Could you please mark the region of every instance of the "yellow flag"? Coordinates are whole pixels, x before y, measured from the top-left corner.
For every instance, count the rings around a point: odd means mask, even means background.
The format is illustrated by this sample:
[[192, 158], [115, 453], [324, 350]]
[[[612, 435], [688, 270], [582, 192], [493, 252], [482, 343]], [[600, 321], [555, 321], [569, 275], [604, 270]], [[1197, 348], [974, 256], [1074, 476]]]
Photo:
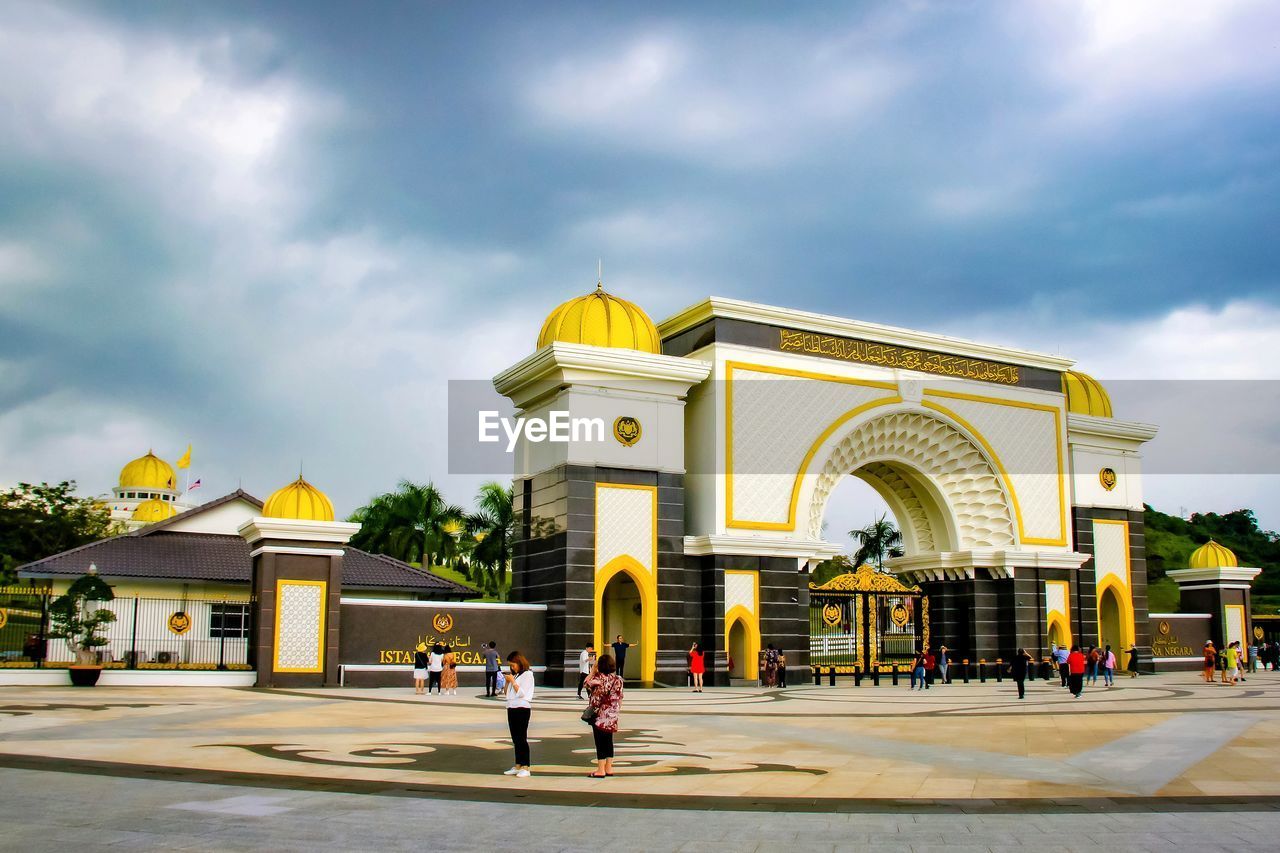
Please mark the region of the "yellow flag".
[[177, 468], [184, 469], [189, 468], [191, 460], [192, 447], [190, 443], [187, 449], [181, 458], [177, 461], [176, 466]]

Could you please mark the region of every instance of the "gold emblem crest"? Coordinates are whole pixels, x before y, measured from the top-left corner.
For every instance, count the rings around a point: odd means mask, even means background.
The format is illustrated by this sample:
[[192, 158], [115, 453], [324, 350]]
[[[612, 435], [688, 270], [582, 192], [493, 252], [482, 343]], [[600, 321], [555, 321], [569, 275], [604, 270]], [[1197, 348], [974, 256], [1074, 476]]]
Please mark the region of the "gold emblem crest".
[[189, 615], [182, 611], [179, 611], [172, 614], [167, 621], [168, 630], [177, 635], [181, 635], [189, 631], [192, 625], [192, 621]]
[[4, 608], [0, 608], [0, 628], [3, 628], [7, 623], [8, 616], [7, 612]]
[[1099, 479], [1101, 484], [1105, 490], [1110, 491], [1114, 489], [1117, 483], [1117, 475], [1113, 468], [1108, 467], [1100, 470], [1099, 475]]
[[1170, 624], [1166, 621], [1162, 620], [1158, 626], [1159, 633], [1166, 636], [1170, 634], [1171, 630]]
[[838, 605], [834, 603], [828, 603], [823, 607], [822, 614], [823, 622], [830, 627], [834, 627], [840, 624], [842, 617], [842, 608]]
[[908, 622], [910, 617], [908, 610], [903, 604], [899, 603], [891, 607], [890, 616], [892, 623], [900, 628], [905, 626]]
[[629, 416], [620, 416], [613, 423], [613, 434], [618, 441], [625, 446], [632, 446], [639, 441], [642, 431], [640, 423], [636, 418]]
[[[1260, 626], [1255, 626], [1253, 630], [1253, 634], [1255, 639], [1260, 641], [1264, 639], [1265, 635], [1264, 629]], [[1, 625], [4, 623], [0, 622], [0, 624]]]
[[439, 613], [434, 616], [432, 620], [432, 626], [435, 631], [441, 633], [445, 633], [449, 631], [453, 628], [454, 622], [453, 618], [450, 614], [444, 613]]

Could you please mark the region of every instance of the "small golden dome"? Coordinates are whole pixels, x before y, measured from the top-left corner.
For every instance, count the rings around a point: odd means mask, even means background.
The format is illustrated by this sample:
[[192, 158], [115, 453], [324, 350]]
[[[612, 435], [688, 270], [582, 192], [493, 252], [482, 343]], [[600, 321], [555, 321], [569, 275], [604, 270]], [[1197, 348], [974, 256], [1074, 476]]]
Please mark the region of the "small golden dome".
[[1190, 569], [1230, 568], [1238, 567], [1238, 561], [1236, 556], [1231, 550], [1211, 539], [1211, 540], [1198, 548], [1190, 555], [1188, 564]]
[[157, 457], [149, 450], [147, 454], [130, 462], [120, 471], [119, 488], [176, 490], [176, 478], [173, 468], [165, 461]]
[[269, 497], [263, 508], [263, 515], [267, 517], [325, 521], [333, 521], [335, 517], [333, 505], [325, 494], [299, 476], [297, 480], [278, 490]]
[[657, 354], [661, 353], [660, 338], [653, 322], [643, 310], [631, 302], [608, 294], [599, 283], [592, 293], [569, 300], [558, 307], [547, 318], [538, 337], [538, 349], [557, 341], [601, 347], [630, 349]]
[[136, 507], [131, 516], [132, 520], [148, 524], [168, 519], [178, 514], [177, 509], [170, 503], [155, 499], [149, 499], [142, 502]]
[[1062, 388], [1067, 400], [1067, 408], [1068, 412], [1108, 418], [1113, 417], [1111, 401], [1104, 387], [1093, 377], [1079, 371], [1066, 371], [1062, 378]]

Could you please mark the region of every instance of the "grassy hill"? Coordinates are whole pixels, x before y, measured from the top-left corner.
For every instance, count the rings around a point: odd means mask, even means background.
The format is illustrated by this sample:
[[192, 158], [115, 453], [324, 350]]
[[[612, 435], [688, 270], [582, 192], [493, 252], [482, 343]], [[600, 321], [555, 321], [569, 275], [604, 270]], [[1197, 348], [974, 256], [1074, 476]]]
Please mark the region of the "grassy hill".
[[1241, 565], [1263, 569], [1253, 585], [1253, 609], [1255, 613], [1276, 613], [1280, 608], [1280, 537], [1274, 532], [1261, 530], [1251, 509], [1241, 509], [1226, 514], [1194, 513], [1186, 520], [1145, 506], [1146, 555], [1150, 590], [1149, 610], [1156, 612], [1177, 611], [1177, 587], [1166, 575], [1167, 570], [1186, 568], [1191, 552], [1212, 538], [1235, 553]]

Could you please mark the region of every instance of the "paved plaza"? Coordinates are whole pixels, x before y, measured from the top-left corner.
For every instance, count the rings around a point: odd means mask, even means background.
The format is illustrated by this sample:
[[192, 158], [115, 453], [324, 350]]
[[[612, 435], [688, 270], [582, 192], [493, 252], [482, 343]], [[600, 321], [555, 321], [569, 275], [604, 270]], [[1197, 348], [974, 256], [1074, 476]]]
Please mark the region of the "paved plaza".
[[1239, 687], [1205, 684], [1189, 673], [1125, 680], [1074, 699], [1054, 682], [1032, 682], [1027, 699], [1019, 702], [1010, 683], [956, 684], [913, 694], [904, 687], [794, 687], [786, 690], [720, 689], [697, 695], [681, 690], [630, 690], [626, 698], [615, 779], [591, 780], [592, 742], [573, 691], [540, 689], [532, 724], [534, 776], [524, 780], [500, 775], [511, 764], [503, 706], [471, 687], [455, 697], [414, 697], [412, 689], [279, 691], [178, 688], [0, 688], [0, 778], [7, 804], [1, 837], [23, 849], [60, 849], [73, 844], [209, 849], [403, 848], [468, 848], [599, 849], [600, 831], [610, 834], [606, 849], [926, 849], [1168, 849], [1273, 849], [1280, 834], [1280, 676], [1261, 672]]

